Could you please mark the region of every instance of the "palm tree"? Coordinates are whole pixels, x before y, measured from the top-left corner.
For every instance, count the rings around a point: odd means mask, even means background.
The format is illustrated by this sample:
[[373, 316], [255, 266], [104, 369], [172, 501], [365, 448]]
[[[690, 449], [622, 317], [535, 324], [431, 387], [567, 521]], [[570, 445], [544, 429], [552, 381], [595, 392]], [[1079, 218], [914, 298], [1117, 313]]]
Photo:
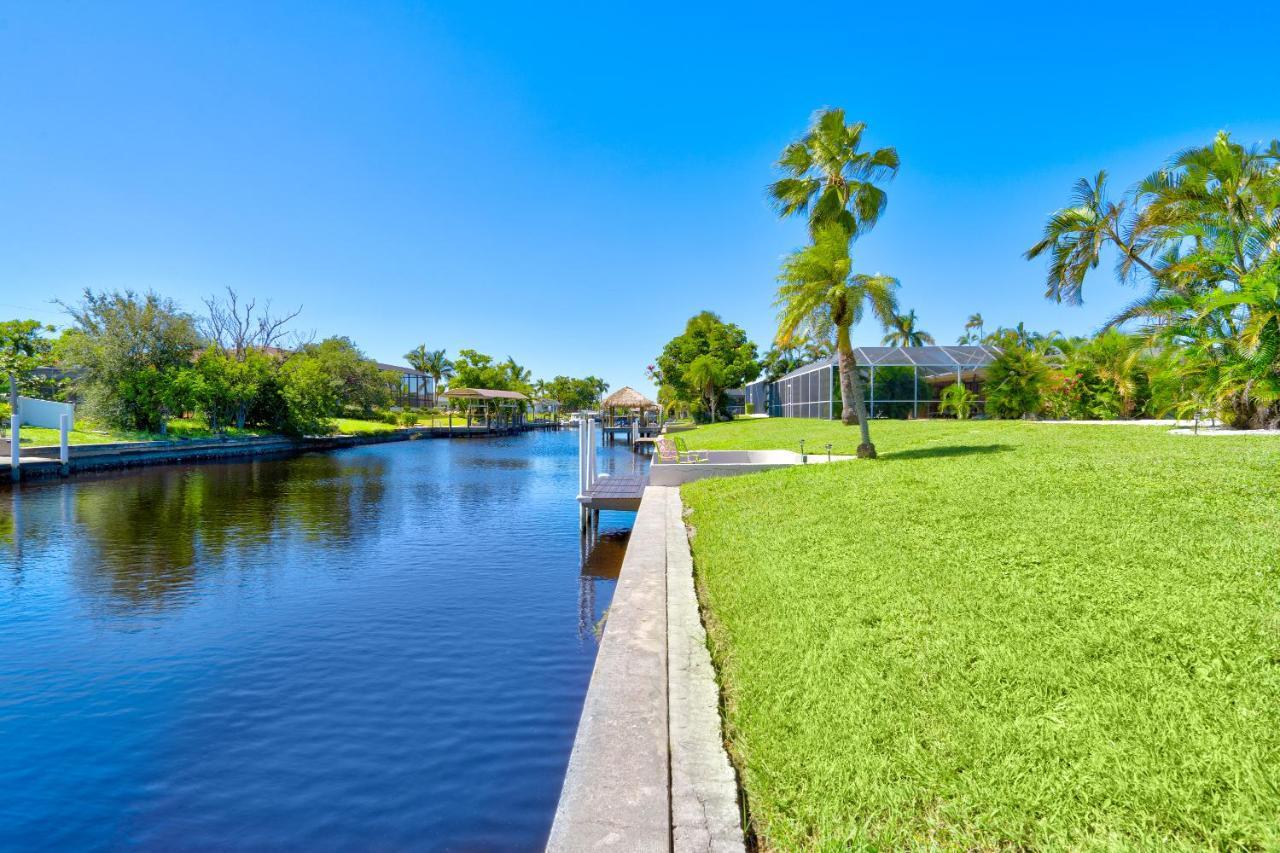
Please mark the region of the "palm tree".
[[[1199, 400], [1213, 400], [1232, 426], [1262, 426], [1280, 421], [1280, 337], [1280, 327], [1269, 318], [1267, 283], [1280, 275], [1276, 259], [1280, 252], [1280, 142], [1273, 141], [1267, 148], [1242, 146], [1220, 131], [1209, 145], [1190, 148], [1175, 155], [1166, 165], [1143, 180], [1131, 191], [1124, 226], [1104, 230], [1101, 239], [1121, 247], [1117, 275], [1124, 282], [1144, 273], [1149, 280], [1148, 291], [1110, 320], [1109, 329], [1134, 321], [1152, 344], [1185, 349], [1187, 357], [1165, 359], [1180, 374], [1176, 383], [1161, 382]], [[1094, 207], [1118, 224], [1123, 205], [1105, 204], [1099, 192]], [[1085, 270], [1083, 266], [1074, 277], [1076, 295]], [[1066, 240], [1053, 244], [1055, 260]]]
[[969, 343], [980, 342], [984, 336], [984, 319], [980, 313], [976, 312], [969, 316], [964, 326], [966, 332], [961, 343]]
[[1133, 415], [1135, 401], [1139, 388], [1140, 372], [1143, 350], [1140, 339], [1114, 330], [1103, 332], [1082, 347], [1084, 357], [1092, 364], [1100, 379], [1111, 384], [1120, 400], [1120, 416], [1127, 418]]
[[404, 355], [404, 358], [413, 369], [421, 373], [426, 373], [426, 364], [429, 356], [429, 352], [424, 343], [420, 345]]
[[437, 398], [440, 393], [442, 380], [450, 379], [454, 374], [454, 364], [447, 358], [445, 349], [431, 351], [426, 349], [425, 343], [404, 356], [414, 369], [431, 377]]
[[781, 216], [786, 217], [808, 213], [811, 234], [831, 223], [840, 223], [849, 239], [863, 234], [874, 226], [886, 207], [887, 194], [876, 184], [893, 178], [900, 166], [895, 148], [883, 148], [870, 152], [859, 151], [866, 124], [859, 122], [846, 124], [843, 109], [827, 109], [816, 113], [805, 136], [784, 149], [776, 166], [788, 175], [770, 185], [769, 194]]
[[882, 343], [892, 346], [899, 346], [916, 347], [936, 344], [935, 340], [932, 335], [916, 328], [917, 320], [916, 313], [913, 309], [905, 314], [894, 316], [888, 332], [882, 339]]
[[693, 387], [697, 388], [702, 400], [706, 403], [708, 415], [711, 422], [715, 422], [720, 394], [724, 383], [725, 364], [709, 354], [702, 354], [695, 358], [689, 365], [685, 372], [685, 378]]
[[507, 372], [509, 378], [514, 385], [519, 386], [529, 386], [532, 376], [531, 371], [518, 364], [513, 357], [509, 356], [502, 365]]
[[784, 263], [775, 305], [779, 308], [778, 344], [783, 347], [801, 330], [828, 322], [834, 327], [843, 407], [842, 421], [845, 425], [860, 424], [861, 434], [857, 455], [863, 458], [875, 458], [876, 452], [870, 438], [862, 386], [851, 341], [850, 329], [860, 321], [867, 306], [883, 324], [889, 324], [898, 313], [894, 295], [898, 282], [889, 276], [853, 274], [848, 235], [840, 224], [823, 226], [816, 234], [812, 244], [791, 254]]
[[1073, 195], [1073, 204], [1054, 213], [1045, 226], [1042, 238], [1023, 254], [1029, 261], [1049, 251], [1050, 262], [1045, 296], [1059, 302], [1081, 304], [1083, 282], [1088, 271], [1098, 266], [1102, 249], [1106, 244], [1113, 244], [1120, 252], [1122, 270], [1127, 271], [1135, 263], [1153, 275], [1154, 270], [1134, 245], [1132, 238], [1126, 240], [1122, 234], [1127, 206], [1125, 201], [1111, 202], [1106, 195], [1107, 172], [1100, 171], [1092, 183], [1082, 178], [1077, 182]]
[[593, 376], [589, 376], [584, 380], [591, 385], [594, 395], [594, 405], [599, 406], [606, 392], [609, 390], [610, 384], [602, 379]]

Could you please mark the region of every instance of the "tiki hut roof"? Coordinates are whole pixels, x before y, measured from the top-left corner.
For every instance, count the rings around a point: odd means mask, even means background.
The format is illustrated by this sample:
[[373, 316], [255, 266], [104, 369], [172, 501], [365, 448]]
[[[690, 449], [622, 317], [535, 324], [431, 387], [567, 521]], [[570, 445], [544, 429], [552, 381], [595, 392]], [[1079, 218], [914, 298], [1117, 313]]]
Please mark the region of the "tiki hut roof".
[[657, 409], [658, 405], [645, 397], [637, 391], [629, 386], [624, 386], [607, 397], [602, 403], [602, 407], [606, 409], [618, 408], [639, 409]]

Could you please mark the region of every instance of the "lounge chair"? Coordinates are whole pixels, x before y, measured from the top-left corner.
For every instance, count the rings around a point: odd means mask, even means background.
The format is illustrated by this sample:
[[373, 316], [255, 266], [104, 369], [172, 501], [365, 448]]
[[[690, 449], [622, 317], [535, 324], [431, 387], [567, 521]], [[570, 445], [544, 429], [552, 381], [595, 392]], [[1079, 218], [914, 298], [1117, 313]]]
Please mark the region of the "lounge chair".
[[709, 458], [706, 451], [690, 451], [682, 437], [676, 435], [674, 439], [676, 449], [681, 462], [708, 462]]
[[655, 443], [655, 451], [658, 458], [658, 462], [665, 464], [673, 464], [681, 462], [678, 451], [676, 446], [672, 440], [667, 438], [659, 438]]

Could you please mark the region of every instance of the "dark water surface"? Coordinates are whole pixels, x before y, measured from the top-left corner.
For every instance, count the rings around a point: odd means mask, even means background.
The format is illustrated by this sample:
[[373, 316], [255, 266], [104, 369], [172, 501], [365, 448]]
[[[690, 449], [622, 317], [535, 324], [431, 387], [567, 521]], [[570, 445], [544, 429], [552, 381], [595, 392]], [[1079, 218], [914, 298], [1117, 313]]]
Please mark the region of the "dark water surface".
[[[472, 440], [424, 440], [273, 460], [154, 468], [0, 489], [0, 849], [520, 849], [540, 847], [549, 828], [596, 650], [593, 628], [611, 595], [632, 514], [604, 514], [601, 543], [584, 558], [576, 516], [576, 432]], [[638, 464], [629, 451], [605, 449], [600, 467], [626, 473]]]

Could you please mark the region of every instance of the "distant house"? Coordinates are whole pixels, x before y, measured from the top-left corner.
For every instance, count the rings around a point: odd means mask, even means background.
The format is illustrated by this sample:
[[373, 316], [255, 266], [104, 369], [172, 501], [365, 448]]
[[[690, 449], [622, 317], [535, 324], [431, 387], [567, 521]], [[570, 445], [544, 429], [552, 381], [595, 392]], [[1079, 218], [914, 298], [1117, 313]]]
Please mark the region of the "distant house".
[[410, 408], [429, 408], [436, 404], [434, 381], [431, 376], [406, 366], [378, 363], [379, 370], [400, 374], [400, 382], [395, 405]]
[[745, 413], [745, 401], [746, 393], [744, 388], [737, 388], [735, 389], [726, 389], [723, 393], [725, 407], [729, 414], [734, 415], [740, 415]]
[[[871, 346], [854, 348], [854, 355], [860, 369], [867, 406], [872, 417], [931, 417], [938, 413], [939, 397], [943, 388], [957, 382], [980, 396], [987, 369], [1002, 351], [993, 345], [972, 346]], [[753, 413], [773, 416], [832, 419], [840, 417], [838, 370], [835, 355], [802, 366], [772, 381], [762, 379], [745, 386], [744, 407], [750, 404]], [[981, 413], [985, 401], [979, 396], [976, 409]]]
[[534, 416], [543, 415], [557, 416], [560, 410], [560, 403], [554, 399], [546, 398], [539, 398], [531, 401], [531, 410]]

